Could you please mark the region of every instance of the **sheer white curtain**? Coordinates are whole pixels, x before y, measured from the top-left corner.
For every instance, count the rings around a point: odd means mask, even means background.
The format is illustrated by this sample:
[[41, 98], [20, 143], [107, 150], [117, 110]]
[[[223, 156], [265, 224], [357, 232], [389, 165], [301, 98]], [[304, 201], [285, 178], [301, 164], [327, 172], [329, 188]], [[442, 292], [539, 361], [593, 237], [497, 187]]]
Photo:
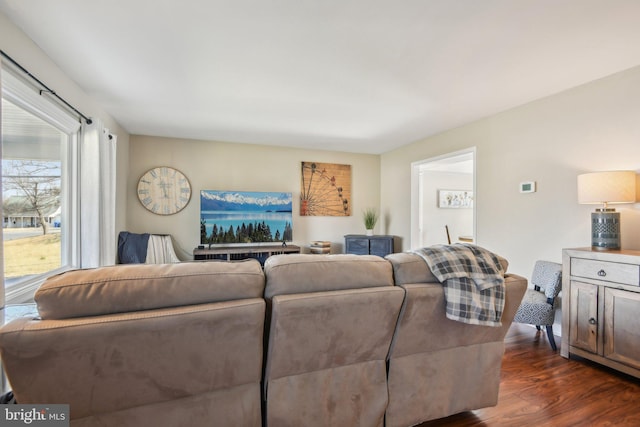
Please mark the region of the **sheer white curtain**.
[[80, 264], [81, 268], [89, 268], [115, 264], [116, 256], [115, 205], [116, 171], [116, 136], [109, 133], [100, 120], [96, 119], [91, 125], [83, 124], [82, 139], [80, 146], [80, 228], [81, 251]]
[[[60, 202], [62, 225], [60, 229], [60, 266], [41, 274], [26, 274], [13, 280], [11, 286], [3, 292], [0, 285], [0, 301], [4, 298], [5, 302], [12, 303], [28, 302], [37, 288], [47, 275], [79, 267], [79, 193], [78, 189], [79, 173], [78, 134], [81, 126], [77, 115], [68, 111], [48, 96], [40, 95], [40, 85], [36, 85], [23, 71], [9, 65], [2, 59], [0, 63], [0, 88], [4, 108], [11, 104], [25, 116], [21, 119], [14, 116], [0, 114], [5, 127], [2, 132], [2, 158], [11, 159], [22, 159], [28, 157], [39, 160], [59, 160], [61, 177], [60, 188]], [[47, 139], [47, 135], [33, 131], [32, 124], [43, 121], [62, 133], [54, 133], [59, 138], [58, 143]], [[3, 257], [0, 255], [0, 274], [4, 272], [2, 268]], [[7, 285], [3, 275], [2, 285]], [[59, 158], [54, 150], [58, 150]]]
[[[3, 250], [4, 246], [3, 239], [3, 233], [0, 233], [0, 280], [1, 278], [0, 287], [0, 309], [4, 308], [5, 304], [5, 296], [4, 273], [4, 255]], [[0, 104], [0, 147], [2, 146], [2, 119], [1, 121], [2, 113], [2, 101]], [[0, 101], [1, 101], [2, 89], [2, 62], [0, 59]], [[2, 151], [0, 148], [0, 176], [2, 175]], [[0, 178], [0, 194], [2, 194], [2, 181]], [[0, 319], [0, 324], [5, 322], [3, 319]], [[2, 211], [2, 205], [0, 205], [0, 214]]]

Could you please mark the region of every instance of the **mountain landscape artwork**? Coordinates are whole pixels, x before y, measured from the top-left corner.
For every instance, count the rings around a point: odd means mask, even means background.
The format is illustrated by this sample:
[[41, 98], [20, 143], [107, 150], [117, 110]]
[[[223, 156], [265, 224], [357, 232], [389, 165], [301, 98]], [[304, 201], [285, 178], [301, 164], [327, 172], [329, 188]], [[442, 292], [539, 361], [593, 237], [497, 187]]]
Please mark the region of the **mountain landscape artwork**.
[[292, 193], [282, 192], [258, 192], [234, 191], [202, 190], [200, 197], [200, 243], [209, 245], [222, 244], [250, 244], [266, 242], [292, 242]]

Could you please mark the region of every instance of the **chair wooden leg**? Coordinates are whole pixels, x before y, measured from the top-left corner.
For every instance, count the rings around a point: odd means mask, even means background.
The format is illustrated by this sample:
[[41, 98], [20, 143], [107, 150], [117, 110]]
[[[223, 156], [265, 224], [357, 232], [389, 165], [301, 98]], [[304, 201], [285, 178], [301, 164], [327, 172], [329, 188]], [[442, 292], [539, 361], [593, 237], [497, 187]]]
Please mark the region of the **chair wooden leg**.
[[557, 347], [555, 341], [553, 333], [552, 325], [546, 325], [546, 329], [548, 338], [551, 346], [554, 351], [557, 351]]

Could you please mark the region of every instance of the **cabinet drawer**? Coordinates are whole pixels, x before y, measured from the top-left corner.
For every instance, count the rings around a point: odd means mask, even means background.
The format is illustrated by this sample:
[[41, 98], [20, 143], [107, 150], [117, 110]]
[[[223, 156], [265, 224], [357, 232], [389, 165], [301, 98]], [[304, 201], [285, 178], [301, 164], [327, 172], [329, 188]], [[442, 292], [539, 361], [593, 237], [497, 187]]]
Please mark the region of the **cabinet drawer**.
[[571, 258], [571, 268], [570, 275], [576, 277], [580, 277], [634, 286], [640, 286], [640, 265], [629, 264], [578, 258]]

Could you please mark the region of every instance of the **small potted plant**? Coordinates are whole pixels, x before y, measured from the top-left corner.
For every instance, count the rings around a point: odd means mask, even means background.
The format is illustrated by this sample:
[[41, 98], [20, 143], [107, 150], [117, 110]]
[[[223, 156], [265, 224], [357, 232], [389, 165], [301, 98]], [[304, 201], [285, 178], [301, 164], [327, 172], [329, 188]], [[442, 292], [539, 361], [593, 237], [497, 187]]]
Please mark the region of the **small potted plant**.
[[368, 208], [364, 210], [363, 215], [364, 224], [366, 229], [366, 234], [369, 236], [373, 235], [373, 230], [377, 222], [378, 218], [378, 214], [375, 208]]

